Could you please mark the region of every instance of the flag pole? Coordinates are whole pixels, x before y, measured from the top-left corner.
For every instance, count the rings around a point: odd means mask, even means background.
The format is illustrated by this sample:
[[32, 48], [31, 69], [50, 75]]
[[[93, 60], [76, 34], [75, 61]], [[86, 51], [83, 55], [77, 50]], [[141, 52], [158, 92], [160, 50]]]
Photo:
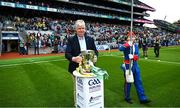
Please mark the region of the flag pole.
[[[131, 0], [131, 21], [130, 34], [130, 42], [133, 43], [132, 41], [132, 37], [133, 25], [133, 8], [134, 0]], [[129, 76], [131, 74], [131, 70], [132, 62], [133, 62], [130, 58], [129, 71]], [[130, 46], [130, 54], [133, 54], [132, 49], [133, 51], [133, 46]]]

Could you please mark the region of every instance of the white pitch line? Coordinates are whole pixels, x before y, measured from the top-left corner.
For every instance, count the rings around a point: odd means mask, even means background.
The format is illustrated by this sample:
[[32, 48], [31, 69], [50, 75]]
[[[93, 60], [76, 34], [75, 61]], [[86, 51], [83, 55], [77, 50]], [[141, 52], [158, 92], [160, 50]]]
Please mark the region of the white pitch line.
[[8, 67], [22, 65], [30, 64], [41, 63], [54, 61], [63, 61], [68, 59], [64, 59], [54, 60], [43, 61], [33, 62], [33, 59], [31, 60], [32, 62], [24, 63], [14, 64], [0, 65], [0, 67]]
[[[163, 63], [176, 64], [180, 65], [180, 62], [175, 62], [163, 61], [160, 60], [160, 61], [152, 59], [145, 59], [147, 60], [143, 59], [141, 59], [139, 60], [150, 61], [156, 62]], [[120, 57], [122, 56], [112, 55], [101, 55], [104, 56], [111, 56], [116, 57]]]
[[31, 64], [44, 63], [54, 61], [63, 61], [67, 59], [60, 59], [58, 60], [52, 60], [44, 61], [32, 62], [26, 63], [12, 64], [4, 65], [0, 65], [0, 67], [6, 67], [15, 66], [22, 65]]
[[[160, 62], [164, 63], [175, 64], [179, 64], [180, 66], [180, 62], [175, 62], [163, 61], [159, 60], [161, 61], [151, 59], [147, 59], [144, 61], [153, 61], [158, 62], [162, 63]], [[143, 60], [145, 59], [140, 59]]]
[[[4, 65], [0, 65], [0, 67], [6, 67], [15, 66], [22, 65], [31, 64], [42, 63], [54, 61], [64, 61], [67, 59], [60, 59], [58, 60], [52, 60], [44, 61], [32, 62], [26, 63], [12, 64]], [[173, 62], [165, 61], [161, 61], [149, 59], [144, 60], [146, 59], [142, 59], [140, 60], [149, 61], [158, 62], [163, 63], [176, 64], [180, 65], [180, 63], [178, 62]], [[112, 55], [102, 55], [98, 57], [102, 57], [109, 56], [117, 57], [121, 57], [122, 56]]]

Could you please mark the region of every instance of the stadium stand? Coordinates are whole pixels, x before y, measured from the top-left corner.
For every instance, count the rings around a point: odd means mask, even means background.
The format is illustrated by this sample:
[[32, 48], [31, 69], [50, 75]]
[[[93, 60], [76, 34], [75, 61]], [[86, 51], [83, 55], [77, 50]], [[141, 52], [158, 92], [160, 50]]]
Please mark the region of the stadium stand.
[[[0, 26], [2, 31], [17, 32], [19, 37], [18, 39], [10, 37], [10, 34], [6, 35], [6, 40], [4, 37], [5, 35], [2, 35], [2, 50], [4, 52], [12, 51], [10, 47], [12, 43], [17, 46], [14, 51], [19, 51], [18, 45], [22, 40], [24, 43], [24, 47], [27, 54], [27, 49], [29, 54], [34, 54], [34, 47], [38, 38], [40, 53], [53, 53], [64, 52], [66, 46], [67, 38], [74, 35], [74, 21], [77, 19], [84, 19], [86, 22], [87, 30], [87, 34], [91, 36], [95, 39], [97, 47], [98, 46], [106, 45], [105, 51], [107, 47], [117, 48], [119, 43], [122, 43], [125, 37], [125, 35], [130, 29], [130, 0], [123, 0], [119, 1], [115, 0], [100, 0], [96, 1], [92, 0], [88, 1], [82, 0], [51, 0], [53, 1], [35, 0], [31, 1], [27, 0], [2, 0], [0, 7]], [[143, 27], [143, 23], [154, 23], [151, 21], [144, 19], [144, 16], [149, 16], [145, 11], [155, 11], [155, 9], [137, 0], [135, 0], [134, 9], [134, 26], [133, 30], [138, 37], [137, 41], [141, 41], [142, 35], [147, 35], [149, 44], [149, 46], [153, 46], [153, 41], [155, 36], [160, 35], [162, 40], [168, 40], [170, 45], [175, 45], [179, 44], [179, 40], [180, 36], [178, 34], [163, 30], [159, 29], [154, 29]], [[164, 45], [164, 41], [162, 41], [162, 45]]]

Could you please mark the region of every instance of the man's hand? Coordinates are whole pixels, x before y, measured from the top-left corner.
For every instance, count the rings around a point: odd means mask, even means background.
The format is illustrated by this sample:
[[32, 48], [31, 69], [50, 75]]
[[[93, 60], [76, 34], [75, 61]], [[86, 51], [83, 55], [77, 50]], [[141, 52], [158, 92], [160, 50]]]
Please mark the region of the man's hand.
[[95, 55], [94, 54], [93, 63], [96, 63], [97, 61], [97, 56]]
[[133, 55], [131, 54], [129, 54], [129, 59], [133, 59]]
[[82, 57], [78, 56], [74, 57], [72, 57], [72, 61], [78, 63], [80, 63], [82, 61]]

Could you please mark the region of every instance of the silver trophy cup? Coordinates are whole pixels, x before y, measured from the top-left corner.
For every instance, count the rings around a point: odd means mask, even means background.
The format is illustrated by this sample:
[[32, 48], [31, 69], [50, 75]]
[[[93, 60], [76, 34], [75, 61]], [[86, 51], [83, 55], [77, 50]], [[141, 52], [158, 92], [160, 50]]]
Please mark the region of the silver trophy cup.
[[95, 54], [93, 50], [87, 50], [85, 51], [81, 51], [80, 57], [81, 55], [82, 59], [82, 60], [80, 64], [78, 64], [82, 67], [82, 71], [84, 71], [81, 73], [90, 73], [91, 62], [92, 64], [93, 62], [93, 61]]

